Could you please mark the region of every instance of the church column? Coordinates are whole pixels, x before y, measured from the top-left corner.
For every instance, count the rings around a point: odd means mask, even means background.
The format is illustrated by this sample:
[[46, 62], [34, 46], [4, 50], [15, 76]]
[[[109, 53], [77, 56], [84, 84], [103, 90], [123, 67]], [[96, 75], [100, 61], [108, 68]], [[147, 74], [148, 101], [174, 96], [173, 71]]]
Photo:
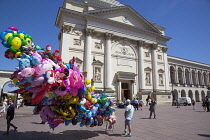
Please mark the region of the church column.
[[91, 74], [91, 61], [92, 63], [91, 59], [92, 61], [91, 56], [91, 51], [92, 41], [91, 43], [92, 38], [91, 35], [92, 35], [94, 30], [92, 29], [88, 29], [87, 27], [86, 32], [86, 37], [84, 51], [84, 61], [83, 59], [84, 63], [84, 71], [87, 71], [87, 78], [85, 79], [90, 80], [92, 79]]
[[139, 89], [140, 91], [145, 88], [145, 82], [144, 78], [145, 80], [144, 75], [144, 63], [143, 56], [144, 58], [143, 46], [147, 45], [146, 44], [145, 41], [138, 41], [138, 77]]
[[162, 48], [163, 54], [164, 63], [165, 71], [165, 88], [166, 90], [170, 90], [169, 83], [169, 76], [170, 72], [168, 66], [167, 50], [169, 48]]
[[118, 80], [118, 94], [117, 92], [118, 96], [118, 102], [119, 104], [122, 100], [122, 96], [121, 93], [122, 95], [121, 88], [121, 82], [122, 81]]
[[133, 92], [135, 91], [134, 88], [134, 81], [132, 79], [131, 84], [131, 96], [132, 94], [131, 100], [133, 98], [135, 93]]
[[206, 72], [206, 86], [209, 86], [209, 72]]
[[111, 81], [112, 83], [111, 74], [112, 74], [111, 67], [111, 38], [113, 35], [114, 34], [106, 33], [105, 34], [105, 39], [106, 39], [104, 51], [105, 53], [105, 87], [106, 89], [110, 89], [111, 87]]
[[157, 52], [156, 52], [158, 45], [156, 44], [152, 44], [151, 48], [152, 50], [152, 54], [151, 52], [152, 56], [152, 69], [153, 83], [153, 89], [155, 92], [158, 88], [158, 80], [157, 65]]
[[185, 68], [183, 67], [182, 77], [183, 79], [182, 78], [183, 84], [184, 85], [186, 85], [186, 81]]
[[192, 73], [192, 69], [190, 67], [189, 74], [189, 81], [190, 85], [193, 85], [193, 78], [191, 77], [193, 77]]
[[200, 83], [198, 76], [198, 70], [196, 68], [195, 77], [196, 81], [196, 85], [198, 85], [199, 87]]
[[178, 67], [179, 66], [175, 65], [175, 83], [180, 84], [179, 81], [179, 75], [178, 72], [179, 74], [178, 68]]

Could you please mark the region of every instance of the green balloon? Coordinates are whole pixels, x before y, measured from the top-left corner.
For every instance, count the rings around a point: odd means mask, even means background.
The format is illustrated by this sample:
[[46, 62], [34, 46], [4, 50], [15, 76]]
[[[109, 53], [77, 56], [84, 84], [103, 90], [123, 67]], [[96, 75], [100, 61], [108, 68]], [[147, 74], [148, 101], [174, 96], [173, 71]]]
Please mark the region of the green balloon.
[[12, 46], [12, 41], [14, 37], [13, 36], [9, 36], [7, 40], [7, 44], [10, 46]]

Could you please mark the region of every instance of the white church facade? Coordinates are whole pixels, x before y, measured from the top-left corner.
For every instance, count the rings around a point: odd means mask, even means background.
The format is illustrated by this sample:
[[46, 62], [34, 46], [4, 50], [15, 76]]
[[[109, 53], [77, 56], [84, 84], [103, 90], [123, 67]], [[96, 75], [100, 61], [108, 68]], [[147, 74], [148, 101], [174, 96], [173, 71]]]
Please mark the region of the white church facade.
[[117, 0], [83, 0], [79, 1], [73, 0], [65, 0], [63, 5], [59, 10], [55, 25], [60, 28], [60, 32], [58, 36], [59, 40], [59, 48], [61, 56], [64, 62], [68, 62], [73, 56], [77, 57], [76, 61], [82, 71], [87, 71], [87, 79], [92, 80], [94, 85], [96, 88], [95, 92], [100, 93], [106, 93], [117, 102], [123, 101], [126, 98], [132, 99], [138, 97], [144, 100], [150, 95], [161, 104], [170, 103], [175, 99], [182, 96], [189, 96], [199, 101], [205, 96], [209, 94], [207, 88], [210, 84], [210, 65], [204, 64], [170, 56], [167, 55], [167, 47], [166, 43], [172, 38], [165, 36], [164, 31], [166, 29], [156, 24], [145, 19], [142, 16], [129, 6], [122, 5]]

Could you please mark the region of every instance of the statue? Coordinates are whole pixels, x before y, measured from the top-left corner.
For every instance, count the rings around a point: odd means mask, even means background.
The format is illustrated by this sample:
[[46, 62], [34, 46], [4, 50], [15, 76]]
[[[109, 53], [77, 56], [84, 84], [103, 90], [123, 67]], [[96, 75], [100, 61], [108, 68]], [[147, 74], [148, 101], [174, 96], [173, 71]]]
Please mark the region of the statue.
[[101, 81], [101, 74], [99, 70], [100, 69], [96, 69], [95, 78], [96, 81]]
[[145, 77], [146, 84], [150, 84], [150, 74], [148, 73], [146, 73], [146, 79]]

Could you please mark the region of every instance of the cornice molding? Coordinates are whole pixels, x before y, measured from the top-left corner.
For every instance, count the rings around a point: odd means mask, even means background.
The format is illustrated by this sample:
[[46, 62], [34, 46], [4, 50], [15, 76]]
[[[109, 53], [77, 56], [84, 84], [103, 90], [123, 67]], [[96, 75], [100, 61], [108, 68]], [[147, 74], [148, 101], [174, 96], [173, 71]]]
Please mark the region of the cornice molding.
[[64, 22], [62, 21], [61, 20], [64, 15], [69, 16], [75, 16], [76, 18], [80, 17], [79, 18], [86, 20], [84, 19], [89, 20], [87, 19], [92, 20], [94, 20], [99, 22], [103, 22], [105, 24], [116, 25], [114, 26], [120, 27], [136, 32], [150, 36], [155, 36], [153, 37], [157, 38], [161, 40], [164, 40], [165, 42], [170, 40], [172, 38], [165, 36], [164, 36], [158, 33], [154, 32], [153, 32], [139, 28], [119, 22], [108, 19], [106, 19], [92, 15], [88, 14], [82, 13], [75, 11], [63, 8], [60, 8], [58, 16], [56, 22], [56, 26], [59, 28], [62, 23], [58, 23], [58, 21], [60, 22]]

